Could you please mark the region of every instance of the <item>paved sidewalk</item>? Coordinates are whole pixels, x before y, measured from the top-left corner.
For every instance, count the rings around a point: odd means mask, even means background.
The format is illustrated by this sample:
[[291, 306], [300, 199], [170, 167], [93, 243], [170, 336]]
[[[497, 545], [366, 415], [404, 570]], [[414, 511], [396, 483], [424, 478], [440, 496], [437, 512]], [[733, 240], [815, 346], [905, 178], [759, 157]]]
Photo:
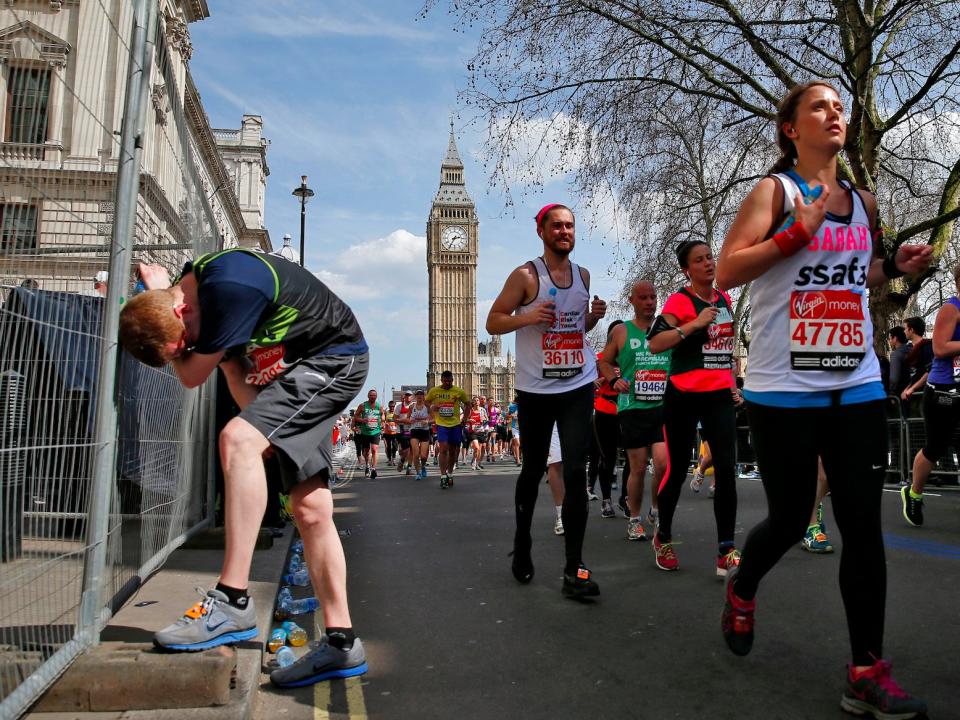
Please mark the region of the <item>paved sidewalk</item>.
[[[159, 572], [155, 573], [113, 619], [103, 633], [101, 645], [77, 661], [25, 717], [34, 720], [66, 720], [71, 717], [89, 720], [192, 718], [199, 720], [244, 720], [250, 717], [259, 682], [266, 634], [271, 626], [271, 614], [293, 530], [292, 523], [270, 548], [255, 551], [248, 588], [257, 608], [259, 637], [231, 648], [220, 648], [198, 653], [163, 653], [152, 647], [153, 632], [171, 623], [200, 598], [195, 588], [212, 588], [220, 570], [223, 549], [180, 549], [174, 552]], [[208, 707], [195, 707], [197, 697], [204, 699]]]

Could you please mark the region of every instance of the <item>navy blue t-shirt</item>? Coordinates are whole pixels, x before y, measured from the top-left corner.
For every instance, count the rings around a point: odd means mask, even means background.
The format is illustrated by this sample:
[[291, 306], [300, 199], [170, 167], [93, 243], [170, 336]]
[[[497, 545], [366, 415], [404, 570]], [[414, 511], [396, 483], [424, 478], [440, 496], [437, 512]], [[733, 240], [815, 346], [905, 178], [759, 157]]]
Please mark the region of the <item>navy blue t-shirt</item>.
[[[275, 285], [273, 275], [263, 261], [245, 252], [231, 252], [221, 256], [204, 271], [204, 279], [198, 289], [199, 304], [202, 309], [200, 331], [194, 348], [197, 353], [211, 354], [247, 344], [267, 307], [273, 301]], [[190, 264], [184, 268], [184, 274], [190, 271]]]

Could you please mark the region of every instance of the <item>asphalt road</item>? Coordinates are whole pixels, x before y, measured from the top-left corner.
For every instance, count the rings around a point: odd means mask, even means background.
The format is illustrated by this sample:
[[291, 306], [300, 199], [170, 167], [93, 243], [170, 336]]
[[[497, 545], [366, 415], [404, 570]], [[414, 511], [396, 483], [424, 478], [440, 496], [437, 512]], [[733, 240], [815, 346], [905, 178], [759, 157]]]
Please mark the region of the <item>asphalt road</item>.
[[[841, 542], [837, 532], [829, 533], [838, 552], [822, 557], [791, 550], [766, 578], [758, 596], [757, 637], [752, 654], [742, 659], [729, 653], [718, 630], [723, 584], [714, 574], [715, 529], [710, 498], [684, 490], [673, 525], [680, 570], [669, 574], [655, 568], [650, 543], [625, 540], [626, 520], [599, 518], [599, 502], [592, 503], [584, 556], [602, 590], [598, 601], [586, 604], [562, 598], [560, 592], [564, 545], [553, 533], [553, 508], [544, 484], [534, 524], [535, 579], [529, 586], [518, 586], [509, 571], [516, 467], [494, 463], [481, 473], [458, 473], [455, 488], [441, 492], [435, 470], [427, 482], [383, 471], [375, 482], [358, 476], [336, 492], [337, 518], [348, 560], [350, 600], [355, 627], [365, 643], [371, 671], [363, 677], [284, 692], [262, 685], [257, 716], [263, 720], [319, 718], [522, 718], [526, 720], [580, 718], [823, 719], [849, 717], [839, 709], [849, 649], [837, 579]], [[928, 701], [933, 719], [960, 718], [960, 689], [955, 670], [960, 640], [960, 492], [929, 490], [924, 528], [906, 526], [895, 489], [885, 494], [884, 513], [888, 566], [888, 588], [885, 654], [894, 664], [895, 677], [910, 691]], [[738, 540], [764, 515], [765, 503], [759, 480], [739, 480]], [[835, 529], [827, 502], [827, 531]]]

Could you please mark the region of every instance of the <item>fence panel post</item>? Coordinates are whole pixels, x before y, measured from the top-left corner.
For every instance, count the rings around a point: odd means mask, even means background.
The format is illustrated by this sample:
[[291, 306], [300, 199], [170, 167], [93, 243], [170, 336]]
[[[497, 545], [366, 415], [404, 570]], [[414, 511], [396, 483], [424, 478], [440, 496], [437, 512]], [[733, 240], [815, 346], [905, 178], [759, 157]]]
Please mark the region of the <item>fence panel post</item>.
[[[116, 483], [117, 409], [116, 385], [118, 362], [118, 333], [120, 308], [126, 292], [125, 282], [114, 282], [109, 285], [102, 321], [98, 388], [94, 432], [93, 466], [87, 533], [87, 550], [84, 563], [83, 585], [78, 622], [78, 635], [87, 645], [98, 644], [101, 617], [111, 494]], [[115, 221], [112, 230], [110, 276], [119, 280], [127, 276], [133, 257], [134, 227], [138, 200], [144, 124], [143, 120], [149, 88], [157, 18], [157, 0], [134, 0], [134, 25], [126, 93], [117, 181]]]

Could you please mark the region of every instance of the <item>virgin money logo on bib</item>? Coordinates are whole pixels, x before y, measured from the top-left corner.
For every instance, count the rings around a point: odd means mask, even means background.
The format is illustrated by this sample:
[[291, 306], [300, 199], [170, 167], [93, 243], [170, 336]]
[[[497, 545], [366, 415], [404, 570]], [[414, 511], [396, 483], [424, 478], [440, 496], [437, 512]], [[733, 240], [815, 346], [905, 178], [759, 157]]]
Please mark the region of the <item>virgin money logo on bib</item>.
[[246, 377], [246, 383], [254, 385], [264, 385], [286, 372], [291, 366], [284, 363], [285, 349], [281, 343], [273, 346], [258, 348], [247, 354], [252, 365]]
[[274, 346], [259, 348], [251, 353], [249, 356], [254, 365], [254, 370], [261, 371], [266, 369], [275, 364], [282, 359], [285, 353], [284, 345], [280, 344]]
[[546, 333], [543, 335], [542, 346], [544, 350], [562, 350], [583, 349], [583, 336], [579, 333]]
[[806, 319], [821, 319], [826, 315], [827, 307], [827, 300], [823, 292], [797, 292], [792, 299], [792, 317]]

